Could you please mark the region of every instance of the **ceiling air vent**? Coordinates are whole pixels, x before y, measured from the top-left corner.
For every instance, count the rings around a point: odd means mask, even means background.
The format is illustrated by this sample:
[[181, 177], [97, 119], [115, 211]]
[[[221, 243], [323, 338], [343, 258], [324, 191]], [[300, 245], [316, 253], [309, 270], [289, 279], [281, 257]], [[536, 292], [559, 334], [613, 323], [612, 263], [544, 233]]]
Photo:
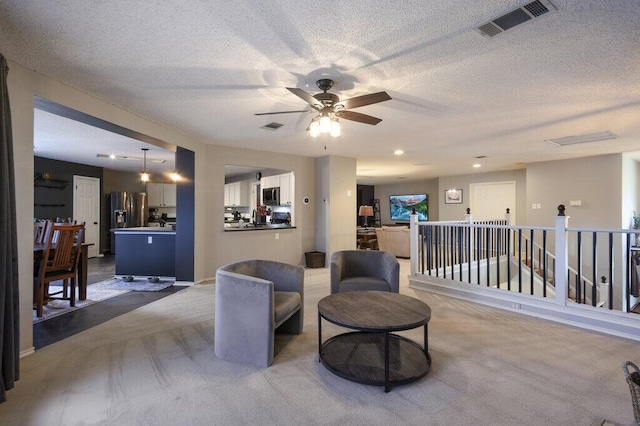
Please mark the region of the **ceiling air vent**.
[[561, 137], [563, 138], [550, 139], [544, 140], [547, 142], [557, 146], [564, 146], [577, 144], [598, 141], [611, 139], [615, 139], [618, 136], [609, 130], [595, 133], [573, 136]]
[[274, 131], [278, 129], [283, 126], [283, 124], [274, 122], [272, 122], [270, 123], [265, 125], [261, 127], [261, 128]]
[[537, 0], [523, 6], [494, 19], [493, 20], [478, 27], [475, 30], [485, 37], [490, 38], [495, 36], [507, 30], [532, 19], [536, 18], [549, 12], [558, 10], [547, 0]]

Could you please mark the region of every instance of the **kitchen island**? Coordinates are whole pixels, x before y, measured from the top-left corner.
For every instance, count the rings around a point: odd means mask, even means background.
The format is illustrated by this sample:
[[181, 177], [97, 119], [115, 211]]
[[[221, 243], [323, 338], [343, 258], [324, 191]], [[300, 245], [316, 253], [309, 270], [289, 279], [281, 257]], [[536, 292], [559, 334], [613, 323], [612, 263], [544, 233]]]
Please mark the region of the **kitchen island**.
[[170, 227], [134, 227], [110, 229], [116, 235], [115, 268], [115, 276], [121, 276], [174, 277], [175, 277], [175, 243], [176, 231]]

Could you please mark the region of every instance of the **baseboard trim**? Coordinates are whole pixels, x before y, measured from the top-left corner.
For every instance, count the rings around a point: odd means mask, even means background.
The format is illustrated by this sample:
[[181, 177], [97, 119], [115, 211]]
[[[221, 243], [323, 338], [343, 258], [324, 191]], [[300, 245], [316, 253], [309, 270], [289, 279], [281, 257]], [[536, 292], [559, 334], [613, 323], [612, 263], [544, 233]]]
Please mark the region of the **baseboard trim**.
[[33, 354], [34, 352], [35, 354], [35, 347], [31, 347], [31, 348], [21, 351], [19, 355], [20, 359]]

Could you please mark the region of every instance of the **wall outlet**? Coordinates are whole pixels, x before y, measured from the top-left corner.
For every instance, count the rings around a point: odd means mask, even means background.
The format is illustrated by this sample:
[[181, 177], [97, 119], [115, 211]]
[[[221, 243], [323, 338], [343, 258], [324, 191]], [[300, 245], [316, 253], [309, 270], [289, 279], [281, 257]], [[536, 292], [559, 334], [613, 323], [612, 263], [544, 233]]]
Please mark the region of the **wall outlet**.
[[152, 236], [148, 236], [148, 244], [152, 244], [152, 241], [153, 237]]
[[275, 233], [275, 239], [278, 240], [279, 240], [279, 233]]
[[521, 304], [519, 303], [511, 303], [511, 308], [516, 309], [521, 309]]

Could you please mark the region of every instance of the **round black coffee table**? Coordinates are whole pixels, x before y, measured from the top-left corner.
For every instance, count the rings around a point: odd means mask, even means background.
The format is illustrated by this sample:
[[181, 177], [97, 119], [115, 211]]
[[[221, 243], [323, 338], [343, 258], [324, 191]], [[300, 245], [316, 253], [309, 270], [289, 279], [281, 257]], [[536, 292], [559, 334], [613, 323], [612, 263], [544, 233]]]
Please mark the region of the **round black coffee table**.
[[[351, 291], [327, 296], [318, 302], [319, 361], [330, 371], [343, 378], [360, 383], [372, 385], [384, 385], [386, 393], [393, 386], [413, 382], [425, 376], [430, 371], [431, 359], [428, 349], [428, 324], [431, 314], [430, 307], [418, 299], [395, 293], [376, 291]], [[337, 325], [358, 331], [336, 335], [322, 342], [322, 319]], [[392, 332], [413, 329], [424, 325], [424, 347], [413, 341]]]

